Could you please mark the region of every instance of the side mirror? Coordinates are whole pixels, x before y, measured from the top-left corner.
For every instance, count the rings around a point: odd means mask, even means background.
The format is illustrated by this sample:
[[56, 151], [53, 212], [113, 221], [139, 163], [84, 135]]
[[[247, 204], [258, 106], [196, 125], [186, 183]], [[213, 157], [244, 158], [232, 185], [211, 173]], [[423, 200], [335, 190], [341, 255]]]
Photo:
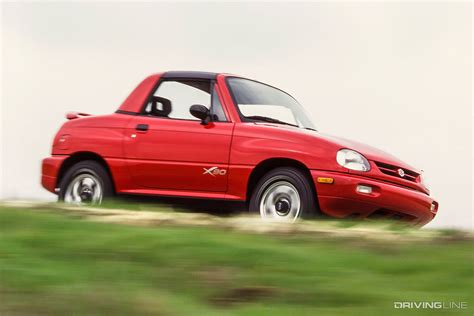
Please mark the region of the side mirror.
[[209, 117], [210, 113], [208, 108], [202, 105], [197, 104], [190, 106], [190, 113], [195, 117], [201, 120], [201, 124], [206, 125], [208, 124]]

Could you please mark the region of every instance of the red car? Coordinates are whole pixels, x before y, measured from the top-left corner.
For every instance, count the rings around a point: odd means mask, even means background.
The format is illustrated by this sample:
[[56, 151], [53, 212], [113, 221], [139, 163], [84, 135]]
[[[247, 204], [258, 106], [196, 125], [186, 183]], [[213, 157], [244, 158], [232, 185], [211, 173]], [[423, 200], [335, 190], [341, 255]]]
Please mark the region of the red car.
[[422, 226], [433, 219], [438, 209], [438, 203], [430, 197], [428, 188], [424, 185], [421, 172], [389, 154], [363, 144], [327, 135], [317, 131], [302, 106], [286, 92], [260, 82], [228, 74], [172, 71], [153, 75], [143, 80], [113, 114], [100, 116], [78, 113], [68, 113], [68, 120], [55, 136], [51, 156], [42, 161], [42, 184], [47, 190], [57, 193], [60, 201], [77, 204], [101, 202], [105, 198], [122, 194], [168, 196], [245, 201], [250, 211], [258, 213], [264, 218], [286, 221], [322, 214], [338, 218], [377, 218], [398, 219]]

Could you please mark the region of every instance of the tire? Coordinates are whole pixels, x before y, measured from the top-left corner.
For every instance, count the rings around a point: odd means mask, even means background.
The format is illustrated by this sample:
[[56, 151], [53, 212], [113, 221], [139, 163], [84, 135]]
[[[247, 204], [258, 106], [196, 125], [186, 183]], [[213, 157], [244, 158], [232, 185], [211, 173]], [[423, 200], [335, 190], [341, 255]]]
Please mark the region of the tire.
[[58, 201], [77, 205], [92, 204], [96, 205], [101, 204], [103, 200], [112, 197], [114, 194], [113, 184], [107, 170], [98, 162], [91, 160], [85, 160], [77, 163], [68, 169], [60, 181], [59, 188]]
[[293, 222], [301, 218], [309, 218], [313, 217], [319, 213], [314, 191], [307, 177], [299, 169], [291, 167], [280, 167], [270, 171], [261, 178], [253, 191], [249, 204], [249, 211], [260, 215], [264, 219], [269, 219], [275, 221]]

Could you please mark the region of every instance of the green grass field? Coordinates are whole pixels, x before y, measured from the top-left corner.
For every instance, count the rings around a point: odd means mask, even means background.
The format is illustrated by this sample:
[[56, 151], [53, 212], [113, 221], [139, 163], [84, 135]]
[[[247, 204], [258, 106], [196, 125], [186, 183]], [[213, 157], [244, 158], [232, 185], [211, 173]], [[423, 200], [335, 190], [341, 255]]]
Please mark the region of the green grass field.
[[[473, 315], [474, 299], [474, 242], [462, 238], [430, 239], [408, 242], [294, 235], [267, 235], [238, 232], [214, 227], [138, 227], [106, 223], [96, 223], [63, 214], [43, 213], [3, 206], [0, 210], [0, 315], [220, 315], [224, 314], [251, 315]], [[467, 302], [469, 309], [393, 309], [393, 301], [420, 301]]]

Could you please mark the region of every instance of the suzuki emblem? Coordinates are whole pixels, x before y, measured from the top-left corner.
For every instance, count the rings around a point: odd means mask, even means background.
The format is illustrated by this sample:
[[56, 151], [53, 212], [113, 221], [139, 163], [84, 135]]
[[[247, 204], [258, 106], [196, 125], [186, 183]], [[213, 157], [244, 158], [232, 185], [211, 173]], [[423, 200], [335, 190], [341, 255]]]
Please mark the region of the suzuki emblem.
[[404, 170], [400, 168], [399, 170], [398, 168], [398, 174], [401, 176], [399, 177], [404, 177], [405, 175], [405, 174]]

